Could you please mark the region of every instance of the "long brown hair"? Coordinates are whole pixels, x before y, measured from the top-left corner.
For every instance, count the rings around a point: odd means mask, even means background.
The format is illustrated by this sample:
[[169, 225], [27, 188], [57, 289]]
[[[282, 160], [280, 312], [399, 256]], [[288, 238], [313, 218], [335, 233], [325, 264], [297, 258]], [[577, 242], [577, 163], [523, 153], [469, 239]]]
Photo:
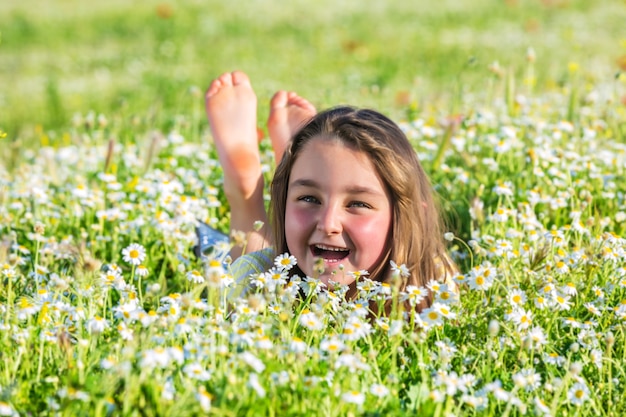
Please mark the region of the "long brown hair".
[[[285, 212], [290, 174], [297, 157], [307, 157], [300, 154], [305, 144], [312, 139], [334, 141], [339, 141], [345, 145], [367, 154], [390, 197], [392, 208], [392, 223], [386, 246], [386, 252], [373, 271], [369, 271], [371, 279], [381, 282], [390, 282], [390, 261], [406, 265], [411, 275], [402, 282], [401, 289], [409, 285], [425, 286], [428, 281], [438, 278], [443, 270], [452, 271], [453, 267], [445, 253], [440, 213], [434, 199], [431, 185], [412, 146], [403, 132], [392, 120], [373, 110], [348, 107], [337, 107], [317, 114], [294, 136], [276, 170], [271, 186], [270, 217], [272, 221], [274, 244], [278, 253], [288, 252], [285, 231]], [[433, 300], [430, 296], [417, 308], [420, 310], [430, 305]]]

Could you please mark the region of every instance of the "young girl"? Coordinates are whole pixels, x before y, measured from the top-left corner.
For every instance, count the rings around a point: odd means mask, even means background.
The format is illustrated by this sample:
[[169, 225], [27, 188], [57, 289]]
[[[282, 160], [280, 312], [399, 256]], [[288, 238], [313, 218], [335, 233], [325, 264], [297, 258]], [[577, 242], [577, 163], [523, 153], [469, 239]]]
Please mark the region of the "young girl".
[[[242, 249], [234, 247], [232, 271], [236, 277], [244, 279], [250, 274], [265, 272], [273, 265], [275, 255], [287, 252], [297, 259], [296, 273], [320, 279], [325, 285], [333, 285], [330, 281], [355, 287], [355, 277], [367, 270], [370, 279], [382, 282], [391, 281], [392, 261], [407, 268], [401, 289], [408, 285], [424, 286], [432, 279], [441, 279], [451, 275], [454, 267], [445, 253], [440, 219], [428, 180], [411, 145], [399, 127], [384, 115], [374, 111], [340, 107], [317, 113], [309, 102], [292, 92], [278, 91], [271, 100], [268, 128], [278, 165], [272, 182], [270, 207], [272, 234], [267, 233], [267, 218], [263, 198], [263, 184], [256, 132], [256, 97], [247, 76], [241, 72], [225, 73], [213, 81], [206, 95], [206, 111], [224, 173], [224, 190], [231, 207], [231, 229], [247, 233], [246, 255], [240, 257]], [[254, 223], [259, 220], [265, 224], [257, 231]], [[431, 303], [427, 298], [419, 308], [424, 308]]]

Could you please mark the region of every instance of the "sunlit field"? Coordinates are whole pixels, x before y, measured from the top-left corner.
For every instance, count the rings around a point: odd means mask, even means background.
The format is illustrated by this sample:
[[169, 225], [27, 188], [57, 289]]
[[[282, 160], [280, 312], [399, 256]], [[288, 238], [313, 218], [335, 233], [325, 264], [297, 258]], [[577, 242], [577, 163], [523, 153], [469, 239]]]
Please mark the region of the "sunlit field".
[[[254, 1], [233, 6], [225, 2], [55, 2], [8, 0], [0, 4], [0, 400], [0, 416], [320, 415], [549, 416], [620, 416], [626, 414], [626, 73], [626, 5], [623, 1], [387, 2], [296, 2]], [[245, 297], [230, 297], [238, 288], [226, 262], [195, 257], [198, 220], [228, 233], [229, 211], [221, 186], [222, 174], [203, 109], [203, 92], [213, 77], [233, 68], [248, 72], [259, 97], [259, 133], [264, 137], [268, 98], [278, 88], [296, 90], [321, 108], [341, 103], [376, 108], [396, 119], [409, 137], [433, 183], [448, 225], [445, 234], [451, 256], [461, 269], [454, 279], [459, 290], [433, 280], [425, 288], [382, 285], [359, 275], [357, 300], [345, 301], [343, 289], [325, 290], [314, 278], [292, 276], [294, 259], [280, 255], [273, 269], [239, 284], [251, 288]], [[390, 299], [418, 303], [428, 293], [435, 297], [432, 307], [419, 313], [392, 312], [372, 317], [367, 306]], [[260, 141], [268, 183], [275, 166], [268, 139]], [[394, 283], [401, 283], [404, 265], [394, 265]]]

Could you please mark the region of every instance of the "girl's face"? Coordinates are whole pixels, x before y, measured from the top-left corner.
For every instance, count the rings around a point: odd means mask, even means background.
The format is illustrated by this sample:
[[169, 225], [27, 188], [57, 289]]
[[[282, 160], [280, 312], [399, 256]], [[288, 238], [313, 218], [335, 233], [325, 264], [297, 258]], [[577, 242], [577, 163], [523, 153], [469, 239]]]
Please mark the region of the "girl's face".
[[[343, 284], [351, 284], [355, 279], [347, 272], [363, 270], [372, 271], [383, 258], [392, 219], [392, 205], [385, 188], [367, 154], [350, 148], [337, 141], [312, 138], [301, 150], [291, 170], [288, 187], [285, 218], [285, 230], [287, 245], [291, 254], [297, 258], [298, 265], [304, 274], [313, 277], [317, 276], [326, 286], [330, 280]], [[325, 271], [321, 274], [315, 272], [320, 262]], [[340, 265], [344, 267], [341, 272]]]

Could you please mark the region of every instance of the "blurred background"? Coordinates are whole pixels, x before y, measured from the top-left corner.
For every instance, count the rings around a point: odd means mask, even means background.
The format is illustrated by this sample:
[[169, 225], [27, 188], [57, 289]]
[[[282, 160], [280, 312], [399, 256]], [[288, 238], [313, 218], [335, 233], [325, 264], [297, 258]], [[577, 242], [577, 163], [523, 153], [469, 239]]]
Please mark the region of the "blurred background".
[[256, 0], [226, 2], [222, 0], [142, 1], [114, 0], [91, 2], [76, 0], [2, 0], [0, 10], [0, 128], [16, 137], [32, 129], [55, 129], [71, 124], [74, 114], [92, 112], [110, 117], [149, 116], [152, 124], [164, 128], [178, 114], [192, 115], [197, 123], [204, 123], [202, 94], [212, 79], [226, 70], [241, 69], [249, 74], [259, 97], [261, 123], [267, 112], [267, 102], [276, 89], [296, 90], [320, 108], [346, 103], [364, 107], [374, 107], [397, 118], [427, 109], [453, 114], [462, 97], [486, 93], [495, 79], [513, 73], [527, 91], [548, 91], [570, 86], [573, 78], [584, 88], [585, 83], [611, 83], [626, 67], [626, 0], [471, 0], [406, 1]]

